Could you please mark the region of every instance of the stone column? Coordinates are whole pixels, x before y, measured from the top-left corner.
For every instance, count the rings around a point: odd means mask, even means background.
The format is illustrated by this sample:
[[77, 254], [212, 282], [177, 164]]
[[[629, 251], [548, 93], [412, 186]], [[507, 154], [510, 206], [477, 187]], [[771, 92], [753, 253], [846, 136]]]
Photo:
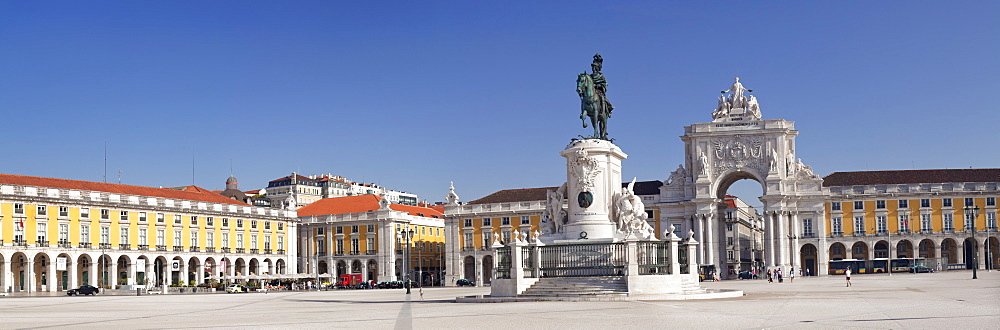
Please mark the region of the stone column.
[[[108, 277], [108, 284], [111, 289], [117, 288], [117, 261], [111, 261], [107, 269]], [[116, 258], [112, 260], [117, 260]]]
[[13, 292], [13, 262], [8, 260], [9, 261], [4, 261], [0, 263], [3, 267], [2, 282], [3, 287], [0, 290], [0, 291], [5, 292]]
[[695, 255], [699, 242], [689, 235], [689, 237], [686, 248], [688, 249], [688, 254], [689, 258], [688, 259], [689, 263], [688, 268], [688, 274], [692, 274], [697, 276], [698, 272], [698, 265], [691, 256]]
[[678, 250], [681, 239], [673, 233], [674, 228], [671, 224], [670, 231], [665, 235], [670, 245], [670, 275], [678, 275], [680, 272], [679, 254]]
[[[718, 241], [715, 236], [716, 232], [714, 227], [716, 226], [718, 221], [715, 217], [715, 215], [710, 213], [705, 215], [704, 221], [705, 225], [704, 235], [700, 241], [706, 256], [704, 263], [710, 265], [716, 265], [716, 250], [718, 243]], [[721, 271], [718, 267], [715, 272]]]
[[127, 275], [126, 284], [131, 286], [136, 285], [137, 271], [136, 266], [137, 260], [130, 260], [130, 263], [126, 264], [127, 270]]
[[99, 276], [99, 258], [97, 263], [93, 262], [90, 263], [90, 267], [88, 270], [89, 284], [96, 287], [100, 287]]
[[775, 223], [774, 219], [775, 213], [772, 211], [765, 211], [764, 219], [764, 245], [766, 261], [766, 268], [774, 268], [777, 264], [775, 258], [775, 250], [777, 246], [774, 242], [774, 237]]
[[25, 262], [25, 266], [21, 269], [25, 272], [24, 283], [23, 287], [29, 292], [34, 292], [38, 290], [35, 287], [35, 269], [33, 259], [29, 259]]
[[[697, 220], [696, 223], [695, 236], [698, 242], [704, 241], [705, 221], [704, 217], [701, 213], [696, 215]], [[704, 252], [704, 247], [698, 247], [696, 254], [691, 255], [691, 260], [696, 260], [696, 264], [700, 265], [707, 263], [706, 259], [706, 255]]]
[[[68, 289], [72, 289], [81, 285], [78, 282], [78, 276], [81, 269], [77, 259], [74, 261], [70, 261], [67, 267], [67, 273], [69, 278], [68, 281]], [[72, 267], [69, 266], [72, 265]]]
[[792, 234], [795, 238], [791, 241], [791, 252], [790, 250], [791, 257], [790, 264], [795, 268], [801, 268], [801, 251], [799, 245], [799, 238], [802, 234], [800, 220], [798, 216], [798, 212], [791, 212], [790, 217], [792, 225]]
[[190, 285], [189, 281], [188, 270], [188, 264], [189, 260], [183, 260], [183, 258], [180, 262], [179, 273], [178, 283], [181, 284], [186, 285]]
[[58, 276], [56, 268], [55, 258], [49, 258], [47, 273], [47, 280], [46, 291], [51, 292], [56, 292], [58, 287]]

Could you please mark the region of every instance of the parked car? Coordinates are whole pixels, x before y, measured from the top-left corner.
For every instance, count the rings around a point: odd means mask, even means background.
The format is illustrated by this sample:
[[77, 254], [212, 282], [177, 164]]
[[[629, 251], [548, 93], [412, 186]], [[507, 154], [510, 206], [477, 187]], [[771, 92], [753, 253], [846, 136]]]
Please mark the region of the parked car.
[[923, 265], [917, 265], [912, 267], [910, 271], [913, 273], [930, 273], [934, 272], [934, 269], [928, 267]]
[[100, 289], [93, 286], [87, 285], [83, 285], [78, 288], [67, 291], [67, 295], [71, 296], [78, 295], [95, 295], [99, 293]]
[[741, 271], [740, 273], [739, 271], [738, 277], [740, 280], [747, 279], [755, 279], [755, 276], [752, 272], [748, 271]]
[[459, 279], [456, 281], [456, 285], [461, 287], [462, 286], [475, 286], [475, 283], [467, 279]]
[[237, 284], [234, 284], [227, 287], [226, 290], [227, 293], [240, 293], [247, 292], [246, 288], [242, 286]]

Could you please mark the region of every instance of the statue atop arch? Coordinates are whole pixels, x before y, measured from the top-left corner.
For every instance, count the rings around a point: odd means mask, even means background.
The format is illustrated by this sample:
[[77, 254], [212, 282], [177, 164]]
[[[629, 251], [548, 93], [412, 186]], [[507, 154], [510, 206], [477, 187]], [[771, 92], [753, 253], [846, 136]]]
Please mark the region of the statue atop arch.
[[739, 80], [737, 76], [734, 82], [729, 89], [720, 92], [724, 95], [721, 95], [718, 100], [718, 107], [714, 110], [712, 114], [714, 121], [718, 122], [723, 121], [728, 121], [732, 118], [744, 118], [734, 120], [744, 120], [748, 119], [757, 120], [761, 119], [761, 114], [757, 99], [752, 95], [743, 95], [747, 92], [753, 91], [745, 88]]
[[594, 130], [594, 135], [588, 138], [608, 140], [606, 123], [614, 108], [606, 97], [607, 85], [606, 79], [601, 71], [603, 67], [603, 57], [599, 54], [595, 54], [591, 65], [592, 73], [589, 74], [585, 72], [578, 74], [577, 85], [577, 92], [581, 99], [581, 113], [580, 118], [583, 122], [583, 128], [589, 127], [585, 118], [589, 117]]

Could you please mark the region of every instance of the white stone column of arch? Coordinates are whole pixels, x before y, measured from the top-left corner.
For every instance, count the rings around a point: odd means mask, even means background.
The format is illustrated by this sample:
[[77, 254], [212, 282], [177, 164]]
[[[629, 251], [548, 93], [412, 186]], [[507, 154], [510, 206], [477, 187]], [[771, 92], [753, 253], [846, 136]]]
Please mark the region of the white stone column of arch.
[[790, 213], [790, 218], [792, 226], [792, 231], [791, 235], [794, 237], [791, 242], [791, 248], [790, 252], [791, 256], [790, 261], [790, 267], [797, 268], [801, 268], [801, 251], [799, 238], [802, 234], [800, 221], [798, 212], [794, 211]]
[[58, 287], [58, 278], [56, 268], [56, 257], [49, 257], [48, 260], [46, 281], [47, 279], [46, 287], [46, 291], [51, 292], [56, 292]]
[[109, 265], [106, 270], [108, 274], [108, 283], [109, 287], [113, 289], [117, 288], [117, 270], [118, 266], [117, 262], [118, 258], [111, 258]]
[[200, 285], [201, 284], [205, 282], [204, 279], [204, 275], [205, 261], [199, 260], [197, 263], [197, 270], [196, 268], [194, 272], [195, 274], [195, 279], [196, 283]]
[[178, 283], [185, 285], [189, 285], [188, 278], [188, 272], [189, 264], [190, 260], [188, 259], [181, 258], [179, 268], [179, 274]]
[[99, 265], [100, 259], [91, 257], [89, 261], [88, 277], [89, 277], [88, 281], [90, 285], [97, 287], [101, 286], [100, 285], [99, 280]]
[[67, 290], [78, 287], [82, 284], [78, 282], [78, 275], [82, 270], [79, 261], [79, 254], [74, 256], [69, 256], [67, 262], [68, 286]]
[[769, 264], [769, 268], [777, 268], [780, 264], [780, 255], [779, 232], [779, 223], [778, 219], [779, 215], [779, 211], [770, 211], [768, 217], [769, 230], [767, 231], [769, 235], [768, 241], [770, 245], [768, 254], [770, 259]]
[[790, 264], [790, 260], [791, 241], [789, 236], [790, 216], [791, 212], [787, 211], [782, 211], [777, 218], [778, 226], [777, 224], [778, 231], [777, 236], [780, 249], [779, 248], [780, 255], [778, 259], [779, 265], [782, 269], [782, 271], [787, 271]]
[[0, 292], [11, 292], [13, 284], [12, 285], [13, 275], [12, 267], [13, 263], [10, 259], [12, 257], [4, 255], [0, 263], [0, 269], [2, 269], [2, 274], [0, 274], [0, 281], [3, 281], [0, 284]]
[[156, 284], [153, 281], [155, 270], [155, 259], [151, 260], [147, 257], [146, 259], [146, 263], [144, 271], [144, 277], [146, 282], [145, 287], [149, 287]]
[[126, 284], [130, 286], [133, 286], [137, 284], [137, 268], [138, 258], [129, 258], [129, 262], [126, 266], [127, 275]]
[[25, 273], [24, 279], [24, 283], [23, 287], [30, 292], [37, 291], [35, 287], [35, 278], [34, 255], [30, 256], [30, 259], [26, 254], [25, 259], [26, 259], [24, 267], [22, 269]]
[[[713, 213], [704, 214], [705, 232], [703, 239], [701, 242], [705, 250], [705, 264], [712, 265], [716, 265], [716, 257], [717, 245], [719, 242], [716, 237], [716, 232], [715, 228], [718, 222]], [[715, 272], [721, 272], [721, 269], [717, 267]]]
[[827, 225], [829, 222], [826, 217], [826, 212], [820, 211], [815, 215], [818, 220], [814, 220], [813, 224], [818, 224], [819, 245], [817, 249], [817, 262], [816, 269], [812, 270], [816, 273], [810, 275], [824, 275], [828, 274], [829, 256], [830, 243], [829, 240], [829, 235], [827, 231]]
[[693, 223], [695, 227], [695, 236], [697, 241], [702, 243], [698, 245], [697, 252], [697, 264], [701, 265], [706, 263], [706, 255], [704, 252], [705, 247], [704, 240], [704, 227], [705, 222], [703, 214], [696, 214]]

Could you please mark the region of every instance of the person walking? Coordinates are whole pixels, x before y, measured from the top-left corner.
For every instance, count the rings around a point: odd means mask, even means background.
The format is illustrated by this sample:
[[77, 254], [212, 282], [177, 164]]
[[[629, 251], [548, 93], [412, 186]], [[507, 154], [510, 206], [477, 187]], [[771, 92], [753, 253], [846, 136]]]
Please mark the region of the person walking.
[[851, 279], [851, 271], [850, 267], [848, 267], [845, 272], [846, 286], [848, 287], [852, 286]]
[[773, 271], [769, 269], [766, 274], [768, 282], [769, 283], [773, 283], [772, 272]]
[[778, 280], [778, 283], [783, 283], [783, 272], [781, 268], [779, 268], [775, 273]]
[[789, 272], [789, 278], [791, 284], [793, 281], [795, 276], [795, 272], [794, 268], [791, 268]]

